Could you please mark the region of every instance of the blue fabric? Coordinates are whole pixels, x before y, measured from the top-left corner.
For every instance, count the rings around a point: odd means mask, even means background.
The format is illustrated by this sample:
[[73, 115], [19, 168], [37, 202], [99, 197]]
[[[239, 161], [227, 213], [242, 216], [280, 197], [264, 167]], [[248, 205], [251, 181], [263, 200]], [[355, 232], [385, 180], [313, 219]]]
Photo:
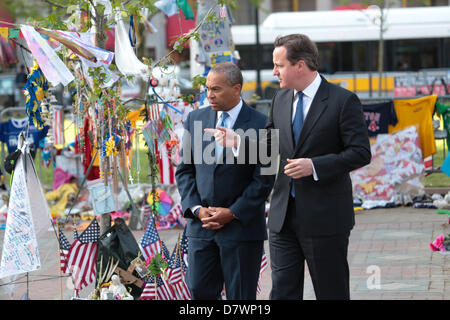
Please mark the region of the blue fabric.
[[[0, 123], [0, 141], [6, 143], [8, 149], [8, 153], [13, 153], [17, 149], [18, 139], [19, 134], [23, 131], [27, 134], [27, 126], [29, 121], [28, 117], [23, 119], [11, 119], [5, 122]], [[27, 138], [31, 145], [36, 149], [38, 148], [41, 140], [45, 138], [48, 132], [49, 126], [46, 126], [41, 130], [31, 124], [30, 125]]]
[[[303, 123], [303, 92], [299, 92], [297, 93], [298, 97], [298, 100], [294, 120], [292, 125], [293, 129], [293, 136], [295, 144], [296, 146], [298, 141]], [[295, 196], [294, 184], [292, 182], [291, 187], [291, 194], [294, 198]]]
[[297, 94], [299, 98], [297, 104], [295, 117], [293, 123], [293, 135], [295, 143], [295, 145], [297, 144], [302, 126], [303, 124], [303, 92], [298, 92]]
[[[226, 112], [223, 112], [221, 116], [221, 120], [219, 124], [218, 123], [218, 127], [223, 127], [228, 128], [226, 125], [226, 120], [229, 116], [230, 115]], [[216, 142], [216, 159], [219, 159], [222, 154], [223, 150], [223, 146]]]
[[441, 166], [440, 170], [448, 176], [450, 176], [450, 154], [448, 154], [445, 159], [442, 165]]

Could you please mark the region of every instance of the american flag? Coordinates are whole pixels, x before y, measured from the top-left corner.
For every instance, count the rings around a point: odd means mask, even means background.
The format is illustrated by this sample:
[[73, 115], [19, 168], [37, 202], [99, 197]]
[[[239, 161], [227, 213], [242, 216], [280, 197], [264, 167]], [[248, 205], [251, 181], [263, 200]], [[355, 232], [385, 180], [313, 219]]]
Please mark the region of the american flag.
[[164, 249], [164, 253], [167, 258], [171, 255], [166, 253], [168, 252], [167, 248], [164, 248], [165, 246], [160, 239], [159, 235], [156, 228], [155, 222], [155, 218], [153, 214], [151, 214], [148, 224], [143, 237], [140, 244], [141, 245], [141, 249], [144, 259], [146, 259], [152, 255], [155, 255], [161, 252], [162, 249]]
[[169, 211], [169, 215], [172, 216], [174, 222], [176, 222], [180, 225], [184, 227], [186, 223], [182, 213], [182, 207], [180, 203], [178, 203]]
[[172, 185], [175, 184], [175, 169], [171, 161], [171, 155], [169, 149], [169, 147], [166, 142], [159, 147], [157, 142], [155, 142], [155, 150], [157, 163], [159, 167], [160, 179], [160, 184], [168, 184]]
[[188, 266], [188, 240], [186, 236], [186, 227], [183, 232], [183, 234], [180, 241], [180, 249], [182, 260], [182, 269], [183, 273], [186, 273]]
[[68, 256], [69, 250], [71, 246], [69, 242], [60, 228], [59, 233], [60, 253], [60, 266], [61, 272], [66, 273]]
[[156, 278], [156, 289], [155, 286], [155, 280], [154, 276], [150, 276], [147, 282], [139, 299], [142, 300], [176, 300], [174, 293], [167, 282], [162, 278], [158, 275]]
[[151, 121], [158, 120], [160, 118], [160, 114], [159, 105], [157, 104], [153, 104], [149, 106], [149, 120]]
[[173, 288], [176, 295], [179, 300], [190, 300], [192, 299], [188, 288], [185, 282], [185, 275], [182, 270], [182, 266], [181, 249], [179, 254], [178, 250], [179, 244], [177, 243], [172, 253], [172, 255], [169, 261], [168, 275], [168, 279]]
[[265, 253], [265, 251], [263, 251], [263, 254], [261, 264], [259, 277], [257, 287], [257, 294], [259, 295], [261, 292], [261, 283], [262, 273], [267, 269], [268, 263], [267, 257]]
[[82, 289], [95, 280], [96, 274], [95, 268], [97, 259], [98, 249], [98, 241], [100, 233], [100, 228], [95, 218], [79, 237], [77, 236], [77, 232], [75, 232], [75, 239], [69, 250], [68, 255], [66, 271], [72, 274], [72, 278], [74, 283], [74, 287], [77, 291]]

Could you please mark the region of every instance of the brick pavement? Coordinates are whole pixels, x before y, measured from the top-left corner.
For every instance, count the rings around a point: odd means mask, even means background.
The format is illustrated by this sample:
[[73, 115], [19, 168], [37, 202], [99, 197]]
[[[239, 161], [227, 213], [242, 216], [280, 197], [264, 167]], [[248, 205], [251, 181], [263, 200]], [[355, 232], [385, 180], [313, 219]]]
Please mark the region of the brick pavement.
[[[443, 255], [438, 252], [431, 252], [429, 245], [439, 234], [450, 234], [449, 216], [436, 214], [436, 210], [404, 207], [389, 209], [376, 209], [356, 212], [356, 225], [350, 236], [349, 255], [351, 298], [356, 300], [379, 299], [383, 300], [412, 299], [416, 300], [433, 299], [441, 300], [450, 299], [450, 255]], [[70, 278], [59, 278], [58, 266], [59, 260], [54, 233], [48, 232], [45, 239], [39, 243], [42, 266], [41, 270], [30, 273], [28, 288], [31, 299], [49, 300], [70, 299], [73, 292], [70, 287]], [[26, 277], [22, 275], [16, 281], [15, 287], [0, 285], [0, 299], [22, 299], [26, 291]], [[271, 287], [270, 267], [263, 273], [261, 283], [262, 291], [257, 299], [268, 299]], [[160, 231], [160, 235], [171, 251], [174, 246], [181, 229]], [[306, 268], [305, 300], [314, 300], [315, 296], [311, 281]], [[93, 285], [81, 291], [80, 296], [86, 297]], [[135, 237], [139, 242], [143, 231], [134, 231]], [[0, 230], [0, 251], [4, 232]], [[269, 256], [268, 243], [266, 240], [264, 248]], [[71, 232], [67, 232], [68, 238], [72, 240]]]

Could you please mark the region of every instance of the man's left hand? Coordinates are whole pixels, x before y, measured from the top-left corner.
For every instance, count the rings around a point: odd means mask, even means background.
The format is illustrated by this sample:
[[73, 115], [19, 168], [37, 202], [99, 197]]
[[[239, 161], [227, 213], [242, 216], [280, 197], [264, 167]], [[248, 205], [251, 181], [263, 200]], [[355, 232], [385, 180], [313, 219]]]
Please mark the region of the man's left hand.
[[313, 175], [313, 169], [312, 160], [308, 158], [300, 158], [296, 159], [287, 159], [288, 163], [284, 168], [284, 173], [290, 177], [296, 179], [311, 175]]
[[235, 217], [231, 210], [227, 208], [217, 207], [209, 207], [210, 211], [211, 210], [216, 212], [211, 216], [200, 220], [203, 222], [203, 228], [215, 230], [217, 230], [221, 228], [226, 224], [233, 220]]

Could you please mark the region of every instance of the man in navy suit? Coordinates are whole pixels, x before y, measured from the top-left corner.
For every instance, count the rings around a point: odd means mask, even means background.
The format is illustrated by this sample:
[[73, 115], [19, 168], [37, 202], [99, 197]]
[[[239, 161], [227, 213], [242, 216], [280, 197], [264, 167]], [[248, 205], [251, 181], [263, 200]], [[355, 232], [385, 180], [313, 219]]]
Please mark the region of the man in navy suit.
[[[210, 106], [190, 112], [185, 123], [185, 133], [183, 137], [182, 161], [176, 170], [176, 179], [181, 197], [184, 216], [188, 219], [186, 230], [189, 245], [187, 283], [193, 299], [219, 299], [224, 283], [227, 299], [255, 299], [263, 249], [263, 243], [267, 238], [265, 214], [265, 202], [273, 186], [274, 175], [261, 174], [262, 164], [258, 161], [248, 161], [253, 157], [236, 158], [233, 153], [238, 151], [220, 146], [209, 132], [216, 132], [216, 127], [238, 129], [257, 132], [265, 127], [267, 117], [246, 104], [240, 97], [243, 82], [241, 73], [238, 67], [232, 63], [222, 63], [213, 67], [207, 75], [206, 88]], [[215, 136], [219, 137], [221, 133], [217, 130]]]
[[[350, 232], [355, 223], [353, 206], [352, 187], [349, 172], [368, 164], [371, 159], [369, 139], [360, 101], [354, 93], [328, 82], [318, 74], [318, 51], [316, 46], [306, 35], [294, 34], [277, 38], [274, 43], [273, 60], [274, 65], [273, 74], [278, 77], [280, 89], [274, 96], [266, 130], [278, 130], [280, 163], [271, 199], [268, 223], [272, 282], [271, 299], [303, 299], [305, 260], [308, 266], [317, 300], [350, 299], [348, 262], [347, 255]], [[228, 137], [222, 144], [238, 148], [233, 130], [223, 129]]]
[[317, 300], [350, 299], [347, 253], [350, 232], [355, 223], [353, 206], [352, 187], [349, 172], [368, 164], [371, 159], [369, 139], [360, 101], [354, 93], [328, 82], [318, 74], [318, 51], [316, 46], [306, 35], [294, 34], [276, 38], [274, 43], [273, 60], [274, 65], [273, 74], [278, 77], [280, 89], [273, 98], [267, 129], [279, 128], [280, 148], [280, 169], [275, 183], [268, 220], [272, 278], [271, 299], [303, 299], [304, 265], [307, 261]]

